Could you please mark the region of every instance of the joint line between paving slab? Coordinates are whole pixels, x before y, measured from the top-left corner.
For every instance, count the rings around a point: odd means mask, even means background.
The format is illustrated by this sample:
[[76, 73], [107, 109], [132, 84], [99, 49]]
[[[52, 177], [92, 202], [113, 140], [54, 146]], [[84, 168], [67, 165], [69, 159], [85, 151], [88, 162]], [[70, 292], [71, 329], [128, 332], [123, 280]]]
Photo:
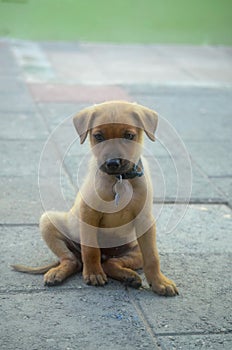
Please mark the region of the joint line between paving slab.
[[[167, 337], [174, 336], [172, 337], [180, 336], [211, 335], [232, 334], [232, 329], [228, 329], [215, 331], [202, 331], [170, 332], [160, 333], [162, 332], [154, 332], [152, 328], [147, 320], [144, 316], [142, 311], [139, 305], [130, 297], [130, 301], [137, 313], [149, 334], [152, 338], [154, 343], [158, 350], [162, 345], [157, 343], [156, 337]], [[49, 288], [51, 287], [43, 288], [36, 288], [28, 290], [29, 289], [16, 289], [8, 290], [10, 289], [0, 290], [0, 295], [11, 294], [11, 295], [22, 294], [31, 294], [50, 293], [57, 294], [65, 292], [71, 292], [90, 288], [87, 286], [82, 286], [80, 287], [71, 287], [59, 289]]]
[[158, 337], [168, 337], [173, 336], [171, 337], [182, 336], [187, 336], [204, 335], [216, 335], [227, 334], [231, 334], [232, 332], [232, 330], [228, 329], [229, 330], [221, 331], [204, 331], [186, 332], [176, 332], [160, 333], [156, 333], [154, 334]]
[[183, 205], [190, 204], [195, 204], [216, 205], [229, 205], [229, 202], [226, 200], [222, 199], [218, 199], [204, 198], [200, 199], [196, 198], [196, 199], [193, 198], [188, 201], [184, 200], [178, 200], [170, 198], [165, 199], [165, 200], [157, 198], [153, 198], [153, 204], [161, 204], [159, 203], [168, 204], [173, 204], [180, 205], [185, 204]]
[[163, 333], [159, 332], [156, 333], [151, 326], [145, 315], [144, 316], [143, 311], [140, 306], [140, 305], [136, 303], [136, 301], [131, 298], [130, 299], [130, 300], [143, 324], [144, 324], [146, 329], [151, 336], [154, 342], [158, 349], [163, 348], [163, 344], [158, 343], [157, 338], [158, 337], [168, 337], [172, 336], [175, 337], [180, 336], [209, 335], [213, 335], [230, 334], [232, 333], [232, 329], [226, 329], [223, 331], [217, 330], [219, 331], [205, 331], [175, 332], [167, 332]]
[[[212, 200], [211, 202], [210, 197], [209, 199], [197, 200], [190, 200], [188, 204], [191, 205], [211, 205], [209, 206], [216, 205], [225, 205], [229, 208], [232, 209], [232, 204], [227, 201], [219, 200]], [[15, 223], [9, 223], [5, 222], [1, 223], [0, 221], [0, 227], [28, 227], [26, 226], [33, 227], [39, 227], [39, 226], [38, 222], [30, 223], [19, 223], [21, 222]], [[157, 200], [153, 200], [153, 204], [157, 204], [162, 203], [165, 205], [186, 205], [186, 201], [180, 202], [182, 201], [169, 200], [161, 201]]]
[[[57, 146], [56, 142], [53, 141], [54, 146], [59, 158], [60, 158], [62, 162], [62, 166], [67, 176], [71, 186], [75, 189], [75, 187], [72, 180], [72, 177], [63, 161], [63, 160], [60, 153], [59, 148]], [[35, 103], [34, 102], [36, 111], [41, 118], [49, 135], [53, 132], [50, 128], [46, 119], [43, 114], [44, 113], [41, 113], [40, 109], [37, 103]], [[30, 96], [31, 94], [31, 93], [29, 89], [28, 89]], [[33, 96], [32, 97], [33, 99]]]
[[[26, 295], [30, 294], [34, 294], [47, 293], [51, 293], [55, 294], [60, 293], [69, 292], [83, 290], [87, 290], [88, 288], [88, 286], [73, 287], [69, 287], [65, 288], [64, 287], [60, 288], [56, 286], [57, 287], [52, 286], [54, 287], [35, 288], [29, 289], [6, 289], [0, 290], [0, 295], [9, 294], [13, 295], [20, 294], [26, 294]], [[13, 268], [12, 271], [14, 272]]]
[[[20, 289], [8, 289], [10, 288], [2, 289], [0, 291], [0, 295], [10, 294], [13, 295], [19, 294], [23, 294], [27, 295], [32, 294], [51, 293], [56, 294], [61, 294], [74, 291], [76, 292], [80, 291], [84, 291], [88, 292], [92, 287], [92, 286], [85, 285], [82, 284], [74, 287], [66, 287], [53, 286], [49, 287], [49, 286], [43, 288], [41, 287], [28, 289], [30, 288]], [[114, 290], [115, 292], [115, 288], [116, 287], [107, 285], [107, 289], [110, 290]], [[13, 272], [16, 270], [12, 269], [11, 271]], [[18, 273], [17, 270], [16, 273]], [[39, 274], [36, 275], [39, 276]], [[40, 276], [42, 275], [41, 273]]]
[[[52, 133], [46, 119], [43, 114], [44, 113], [41, 113], [40, 109], [37, 103], [35, 103], [33, 96], [28, 86], [29, 85], [25, 83], [25, 88], [27, 89], [28, 93], [31, 97], [33, 102], [33, 105], [35, 109], [35, 111], [41, 119], [44, 124], [46, 130], [49, 134], [50, 135]], [[71, 175], [70, 175], [68, 170], [64, 163], [62, 162], [62, 165], [65, 172], [67, 176], [72, 187], [75, 189], [75, 187], [72, 181], [72, 179]], [[53, 141], [54, 146], [56, 151], [58, 155], [61, 160], [61, 161], [63, 160], [61, 157], [59, 149], [57, 146], [56, 142]]]
[[208, 180], [210, 184], [214, 187], [218, 194], [224, 197], [225, 197], [226, 194], [216, 185], [215, 184], [211, 179], [204, 171], [200, 165], [193, 159], [191, 158], [192, 163], [194, 163], [197, 168], [197, 169], [203, 177]]
[[29, 226], [30, 227], [39, 227], [39, 224], [37, 223], [0, 223], [0, 227], [25, 227]]
[[157, 350], [161, 348], [161, 347], [157, 340], [156, 335], [153, 331], [151, 326], [149, 322], [143, 313], [143, 312], [139, 305], [133, 300], [133, 296], [132, 298], [129, 292], [128, 294], [129, 294], [131, 304], [132, 304], [136, 311], [141, 321], [144, 325], [146, 330], [152, 339], [153, 343], [154, 343], [155, 347]]

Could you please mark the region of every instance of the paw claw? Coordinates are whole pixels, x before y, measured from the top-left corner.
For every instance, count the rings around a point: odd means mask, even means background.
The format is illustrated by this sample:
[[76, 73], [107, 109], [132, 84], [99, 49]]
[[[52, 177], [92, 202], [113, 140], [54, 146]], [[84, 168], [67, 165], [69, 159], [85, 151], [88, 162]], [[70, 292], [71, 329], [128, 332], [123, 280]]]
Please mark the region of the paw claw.
[[177, 288], [174, 282], [165, 277], [165, 276], [161, 274], [156, 280], [152, 282], [152, 290], [156, 293], [163, 296], [174, 296], [179, 295], [179, 293]]
[[100, 273], [96, 274], [92, 273], [93, 274], [84, 275], [84, 280], [87, 285], [100, 286], [104, 286], [107, 282], [107, 278], [105, 274], [104, 273]]
[[59, 269], [55, 268], [50, 270], [44, 275], [44, 286], [54, 286], [59, 284], [63, 281], [64, 277], [62, 273]]

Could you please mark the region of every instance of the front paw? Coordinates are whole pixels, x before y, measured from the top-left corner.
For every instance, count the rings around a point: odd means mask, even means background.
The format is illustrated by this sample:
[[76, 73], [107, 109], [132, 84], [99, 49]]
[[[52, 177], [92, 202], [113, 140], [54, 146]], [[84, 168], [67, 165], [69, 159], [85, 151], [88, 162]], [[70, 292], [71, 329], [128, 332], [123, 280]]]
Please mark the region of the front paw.
[[154, 278], [152, 280], [150, 283], [151, 286], [153, 291], [158, 294], [164, 296], [174, 296], [179, 295], [178, 290], [175, 284], [172, 280], [169, 279], [161, 273]]
[[53, 268], [48, 271], [44, 276], [44, 285], [47, 286], [54, 286], [60, 284], [66, 277], [65, 273], [64, 272], [60, 267], [60, 266]]
[[102, 286], [106, 284], [107, 282], [107, 277], [103, 271], [102, 269], [94, 269], [92, 270], [84, 270], [83, 272], [83, 276], [84, 282], [88, 285], [98, 286]]

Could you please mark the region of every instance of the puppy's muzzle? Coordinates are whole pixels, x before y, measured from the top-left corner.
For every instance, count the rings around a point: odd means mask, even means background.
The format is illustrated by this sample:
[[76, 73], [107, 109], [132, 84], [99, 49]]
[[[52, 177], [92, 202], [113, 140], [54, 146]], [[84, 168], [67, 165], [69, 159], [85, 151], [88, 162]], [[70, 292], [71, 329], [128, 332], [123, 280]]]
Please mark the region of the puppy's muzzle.
[[113, 159], [110, 159], [105, 162], [105, 166], [106, 168], [109, 172], [112, 171], [114, 172], [120, 169], [121, 165], [121, 159], [117, 158]]
[[115, 175], [120, 174], [126, 171], [131, 167], [131, 163], [127, 160], [119, 158], [110, 158], [112, 159], [108, 159], [100, 166], [100, 170], [110, 175]]

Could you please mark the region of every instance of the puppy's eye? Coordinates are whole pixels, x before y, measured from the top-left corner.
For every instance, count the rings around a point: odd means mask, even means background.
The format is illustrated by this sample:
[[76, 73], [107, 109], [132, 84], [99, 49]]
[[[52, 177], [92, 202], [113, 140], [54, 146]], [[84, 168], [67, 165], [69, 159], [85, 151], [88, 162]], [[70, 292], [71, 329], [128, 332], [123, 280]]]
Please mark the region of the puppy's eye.
[[105, 139], [103, 135], [99, 133], [97, 134], [95, 134], [94, 137], [98, 142], [103, 142]]
[[126, 133], [124, 136], [125, 139], [129, 140], [133, 140], [135, 138], [135, 134], [130, 133]]

